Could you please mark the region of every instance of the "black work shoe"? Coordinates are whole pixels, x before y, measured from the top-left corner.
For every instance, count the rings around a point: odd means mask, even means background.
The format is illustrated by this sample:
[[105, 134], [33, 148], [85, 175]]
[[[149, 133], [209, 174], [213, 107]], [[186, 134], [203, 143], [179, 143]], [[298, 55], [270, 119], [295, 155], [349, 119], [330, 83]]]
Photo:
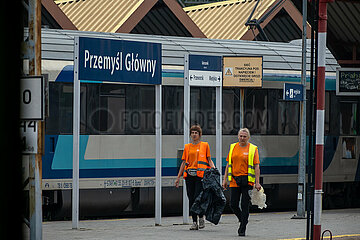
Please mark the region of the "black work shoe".
[[240, 226], [238, 230], [238, 235], [241, 236], [245, 236], [245, 229], [242, 229], [244, 228]]
[[193, 222], [192, 227], [191, 225], [190, 230], [199, 230], [199, 226], [198, 226], [197, 222]]

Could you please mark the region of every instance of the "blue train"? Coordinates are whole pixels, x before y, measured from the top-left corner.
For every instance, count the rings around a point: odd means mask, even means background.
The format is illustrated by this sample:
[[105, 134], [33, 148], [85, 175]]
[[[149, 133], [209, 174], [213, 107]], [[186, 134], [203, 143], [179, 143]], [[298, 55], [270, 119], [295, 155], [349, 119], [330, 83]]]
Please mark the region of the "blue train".
[[[265, 189], [270, 209], [292, 209], [296, 208], [299, 141], [300, 106], [298, 102], [282, 101], [283, 83], [299, 83], [301, 70], [301, 47], [297, 41], [289, 43], [279, 43], [202, 39], [178, 37], [98, 33], [42, 29], [42, 72], [49, 78], [49, 115], [45, 122], [45, 152], [42, 165], [42, 180], [44, 217], [48, 219], [60, 219], [71, 215], [72, 156], [73, 49], [75, 36], [82, 36], [162, 43], [162, 78], [163, 86], [162, 125], [163, 150], [162, 157], [163, 195], [162, 210], [165, 215], [182, 214], [182, 190], [173, 186], [180, 165], [183, 145], [183, 85], [185, 53], [224, 56], [246, 55], [263, 56], [263, 88], [245, 88], [244, 113], [244, 125], [251, 130], [253, 144], [260, 146], [261, 180]], [[155, 158], [155, 86], [97, 82], [81, 82], [80, 142], [80, 217], [134, 215], [150, 215], [154, 214]], [[341, 97], [336, 95], [335, 89], [337, 64], [331, 53], [327, 51], [326, 86], [325, 143], [324, 168], [324, 208], [330, 208], [359, 206], [360, 182], [360, 101], [358, 97]], [[199, 123], [203, 128], [203, 140], [209, 142], [212, 156], [215, 162], [215, 89], [210, 87], [191, 87], [191, 123]], [[223, 88], [223, 130], [222, 163], [224, 167], [230, 143], [237, 141], [236, 133], [239, 128], [239, 107], [240, 90], [236, 88]], [[27, 72], [27, 60], [24, 60], [24, 71]]]

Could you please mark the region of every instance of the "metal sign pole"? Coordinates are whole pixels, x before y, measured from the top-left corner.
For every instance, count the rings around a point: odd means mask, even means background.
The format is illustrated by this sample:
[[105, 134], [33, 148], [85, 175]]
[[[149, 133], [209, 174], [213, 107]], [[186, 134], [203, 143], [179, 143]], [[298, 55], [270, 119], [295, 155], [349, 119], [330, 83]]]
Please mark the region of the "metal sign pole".
[[79, 56], [78, 57], [79, 47], [79, 38], [75, 36], [75, 42], [74, 77], [74, 87], [73, 92], [74, 90], [73, 99], [73, 164], [72, 199], [72, 229], [79, 229], [79, 145], [80, 141], [79, 137], [80, 133], [80, 81], [78, 78]]
[[221, 174], [222, 176], [222, 86], [218, 86], [217, 88], [216, 86], [216, 166], [220, 173], [220, 183], [222, 179]]
[[[188, 143], [189, 143], [190, 113], [190, 88], [188, 76], [189, 74], [189, 54], [185, 54], [184, 59], [184, 145]], [[187, 197], [185, 180], [183, 180], [183, 222], [184, 224], [188, 224], [190, 223], [189, 218], [189, 201]]]
[[160, 227], [161, 223], [161, 205], [162, 199], [161, 190], [162, 186], [161, 175], [161, 171], [162, 163], [161, 165], [162, 145], [162, 141], [161, 137], [162, 131], [162, 124], [161, 120], [162, 112], [162, 86], [160, 85], [155, 85], [156, 98], [156, 102], [155, 103], [156, 107], [155, 112], [156, 112], [155, 119], [156, 144], [156, 161], [155, 176], [156, 180], [155, 193], [155, 225]]
[[302, 70], [301, 83], [303, 86], [303, 101], [300, 102], [300, 108], [301, 106], [300, 115], [301, 120], [300, 139], [299, 161], [298, 174], [298, 186], [297, 207], [297, 218], [305, 218], [305, 182], [306, 160], [306, 53], [307, 48], [306, 41], [307, 35], [306, 29], [307, 23], [306, 19], [307, 13], [307, 1], [303, 0], [303, 22], [302, 45]]

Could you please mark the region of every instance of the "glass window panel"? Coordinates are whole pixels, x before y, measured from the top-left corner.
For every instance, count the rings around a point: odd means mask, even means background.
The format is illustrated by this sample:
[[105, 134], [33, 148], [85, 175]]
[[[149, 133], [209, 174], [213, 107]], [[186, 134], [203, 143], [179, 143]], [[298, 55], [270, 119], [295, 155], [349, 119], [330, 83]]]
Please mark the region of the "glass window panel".
[[223, 112], [222, 117], [223, 127], [222, 131], [224, 135], [232, 135], [237, 134], [237, 132], [239, 128], [239, 120], [240, 122], [239, 115], [239, 89], [223, 89]]
[[216, 106], [216, 95], [215, 88], [211, 87], [191, 87], [190, 94], [190, 125], [195, 124], [199, 124], [202, 128], [204, 136], [209, 134], [214, 135], [216, 132], [215, 126], [216, 118], [215, 110]]
[[300, 132], [298, 132], [299, 120], [299, 103], [297, 102], [291, 102], [279, 101], [278, 104], [278, 133], [281, 135], [296, 135]]
[[73, 86], [69, 84], [65, 84], [61, 86], [61, 89], [59, 99], [59, 133], [64, 134], [71, 134], [72, 132], [73, 118], [72, 114], [73, 104]]
[[59, 92], [61, 88], [60, 85], [52, 82], [49, 85], [49, 117], [45, 119], [46, 133], [47, 134], [58, 134], [59, 132], [59, 119], [60, 121], [59, 114]]
[[267, 130], [268, 121], [268, 114], [267, 109], [268, 101], [267, 90], [259, 89], [253, 90], [255, 89], [248, 89], [245, 92], [245, 98], [244, 121], [244, 126], [248, 128], [252, 134], [266, 134]]
[[183, 87], [175, 86], [163, 86], [162, 91], [163, 100], [162, 101], [162, 135], [179, 135], [183, 134], [183, 95]]
[[358, 108], [358, 103], [356, 102], [340, 102], [340, 134], [345, 135], [357, 135], [358, 133], [358, 129], [357, 129], [359, 124], [358, 121], [358, 112], [357, 114]]

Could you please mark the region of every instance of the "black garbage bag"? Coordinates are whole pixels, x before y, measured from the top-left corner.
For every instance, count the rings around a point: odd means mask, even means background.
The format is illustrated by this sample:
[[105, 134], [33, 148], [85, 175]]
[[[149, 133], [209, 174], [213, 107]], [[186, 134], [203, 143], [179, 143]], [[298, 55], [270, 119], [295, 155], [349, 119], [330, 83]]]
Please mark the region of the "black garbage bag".
[[204, 176], [202, 180], [203, 190], [195, 200], [194, 204], [191, 207], [190, 212], [194, 213], [198, 215], [205, 215], [206, 219], [210, 222], [214, 223], [216, 225], [219, 223], [221, 215], [225, 207], [226, 199], [223, 193], [223, 189], [220, 183], [220, 175], [219, 171], [215, 168], [216, 169], [205, 169]]

